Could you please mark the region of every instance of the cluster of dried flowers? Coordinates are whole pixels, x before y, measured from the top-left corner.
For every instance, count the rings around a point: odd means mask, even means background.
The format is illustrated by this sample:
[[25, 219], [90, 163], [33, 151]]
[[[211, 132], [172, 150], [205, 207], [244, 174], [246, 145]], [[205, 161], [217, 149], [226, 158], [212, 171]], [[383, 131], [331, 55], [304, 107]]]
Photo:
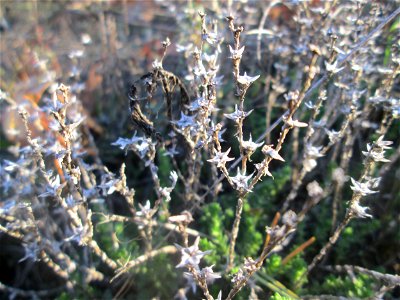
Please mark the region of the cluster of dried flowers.
[[[247, 66], [252, 60], [245, 55], [249, 47], [243, 44], [242, 36], [251, 37], [232, 15], [227, 16], [225, 25], [233, 36], [232, 42], [224, 43], [225, 34], [218, 31], [218, 21], [210, 22], [204, 13], [199, 13], [201, 28], [199, 45], [177, 45], [176, 50], [188, 57], [186, 83], [176, 75], [164, 69], [163, 64], [171, 43], [167, 38], [163, 43], [164, 55], [153, 63], [153, 69], [132, 85], [129, 95], [130, 114], [137, 131], [131, 138], [121, 137], [111, 144], [126, 152], [133, 151], [150, 171], [156, 199], [135, 200], [135, 190], [128, 186], [123, 163], [119, 175], [109, 171], [102, 162], [83, 115], [82, 105], [66, 85], [52, 85], [52, 97], [32, 115], [22, 104], [11, 108], [19, 112], [25, 126], [26, 145], [10, 148], [16, 160], [2, 160], [0, 173], [2, 195], [0, 231], [21, 241], [25, 249], [23, 260], [42, 261], [66, 282], [63, 289], [72, 290], [77, 283], [68, 275], [76, 270], [86, 274], [86, 282], [105, 279], [105, 275], [97, 270], [95, 263], [78, 264], [76, 251], [85, 257], [92, 253], [115, 273], [114, 279], [126, 275], [129, 270], [162, 253], [180, 253], [180, 261], [176, 268], [185, 268], [186, 285], [177, 292], [178, 299], [186, 299], [189, 292], [196, 293], [198, 286], [207, 300], [214, 299], [208, 287], [236, 267], [240, 270], [232, 275], [230, 288], [226, 299], [231, 299], [250, 282], [253, 274], [259, 270], [268, 256], [285, 248], [308, 212], [327, 196], [332, 194], [333, 235], [307, 268], [310, 272], [337, 241], [344, 228], [355, 218], [373, 218], [359, 202], [364, 197], [377, 193], [381, 179], [374, 176], [378, 164], [391, 162], [384, 155], [392, 142], [384, 140], [387, 132], [399, 116], [400, 102], [394, 98], [394, 86], [400, 69], [399, 48], [394, 44], [386, 68], [380, 67], [376, 58], [381, 48], [373, 36], [400, 13], [375, 3], [370, 5], [370, 11], [361, 17], [360, 2], [356, 1], [336, 7], [332, 4], [316, 7], [292, 3], [284, 4], [294, 11], [293, 21], [297, 29], [296, 33], [276, 24], [269, 30], [262, 29], [269, 11], [277, 3], [273, 2], [266, 9], [258, 30], [256, 57], [259, 62], [267, 61], [267, 71], [257, 75]], [[282, 224], [278, 226], [279, 214], [271, 226], [266, 226], [266, 237], [257, 258], [247, 257], [240, 266], [235, 250], [244, 204], [262, 178], [273, 177], [272, 161], [294, 164], [291, 190], [282, 202]], [[237, 202], [235, 216], [229, 236], [229, 252], [225, 266], [201, 266], [203, 257], [210, 253], [199, 249], [200, 233], [188, 226], [195, 221], [194, 216], [208, 198], [215, 202], [224, 189], [234, 191]], [[100, 203], [104, 207], [103, 222], [128, 222], [136, 225], [143, 240], [144, 254], [125, 263], [111, 259], [99, 246], [93, 235], [94, 219], [93, 206]], [[337, 209], [344, 188], [356, 137], [368, 129], [376, 130], [380, 137], [368, 143], [362, 173], [357, 181], [350, 177], [353, 193], [343, 220], [338, 222]], [[265, 85], [267, 101], [266, 132], [255, 141], [245, 125], [254, 110], [247, 99], [252, 88], [260, 81]], [[341, 152], [338, 168], [333, 173], [333, 187], [324, 188], [316, 181], [306, 182], [306, 176], [318, 167], [320, 158], [330, 156], [333, 161]], [[219, 98], [223, 77], [219, 76], [221, 59], [225, 53], [229, 57], [233, 71], [228, 79], [234, 83], [233, 100], [218, 106], [224, 100]], [[154, 100], [158, 90], [162, 90], [167, 120], [161, 130], [158, 123], [146, 116], [144, 106]], [[129, 217], [108, 212], [103, 200], [115, 193], [122, 195], [129, 209]], [[180, 235], [182, 242], [174, 247], [166, 242], [162, 247], [153, 243], [154, 227], [160, 227]], [[162, 186], [156, 157], [161, 151], [171, 162], [170, 185]], [[30, 124], [36, 122], [42, 113], [52, 122], [42, 137], [33, 137]], [[301, 187], [306, 183], [308, 195], [300, 210], [293, 205]], [[292, 146], [293, 158], [289, 161], [282, 152], [290, 133], [295, 137]], [[171, 215], [167, 204], [181, 199], [185, 207], [179, 214]], [[272, 112], [279, 98], [284, 112], [271, 124]], [[371, 82], [379, 82], [379, 88], [366, 87], [363, 76], [369, 76]], [[267, 56], [261, 53], [261, 37], [267, 35]], [[383, 114], [380, 124], [369, 120], [377, 110]], [[273, 144], [271, 132], [281, 123], [277, 141]], [[1, 285], [16, 297], [24, 291]], [[233, 136], [222, 138], [233, 124], [235, 128]], [[345, 9], [346, 19], [336, 18]], [[297, 62], [295, 75], [289, 70]], [[196, 237], [189, 247], [189, 236]], [[204, 179], [204, 169], [208, 169], [208, 178]], [[146, 96], [140, 98], [140, 88]], [[216, 299], [223, 299], [221, 291]], [[279, 56], [279, 62], [272, 63]]]

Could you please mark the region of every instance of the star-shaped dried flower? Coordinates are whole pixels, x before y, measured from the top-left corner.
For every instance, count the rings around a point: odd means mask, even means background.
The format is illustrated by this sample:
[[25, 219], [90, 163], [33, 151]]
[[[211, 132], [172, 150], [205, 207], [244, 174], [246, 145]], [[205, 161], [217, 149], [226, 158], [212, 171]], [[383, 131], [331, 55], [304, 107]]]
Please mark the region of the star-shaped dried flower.
[[222, 152], [216, 151], [215, 155], [212, 159], [206, 160], [209, 162], [216, 164], [218, 168], [225, 166], [226, 162], [234, 160], [234, 158], [228, 157], [229, 151], [230, 153], [231, 148], [229, 148], [226, 152]]
[[219, 273], [215, 273], [212, 269], [214, 265], [208, 267], [206, 267], [201, 270], [200, 275], [200, 276], [204, 278], [207, 282], [208, 283], [212, 284], [215, 280], [221, 278], [221, 276]]
[[189, 247], [185, 248], [180, 246], [180, 245], [175, 244], [179, 251], [180, 250], [182, 257], [180, 263], [175, 267], [177, 268], [189, 266], [195, 267], [197, 269], [199, 268], [198, 264], [199, 266], [200, 261], [203, 257], [211, 252], [210, 250], [206, 251], [200, 251], [198, 245], [201, 237], [197, 237], [193, 245]]
[[375, 144], [383, 149], [390, 149], [392, 148], [388, 145], [392, 145], [394, 143], [391, 141], [385, 141], [383, 140], [384, 136], [383, 135], [378, 138], [378, 139], [375, 143]]
[[350, 178], [353, 185], [350, 188], [356, 193], [358, 193], [364, 196], [375, 193], [377, 193], [377, 191], [374, 191], [369, 188], [369, 186], [368, 182], [364, 183], [359, 182], [355, 180], [352, 178]]
[[132, 149], [133, 145], [137, 143], [139, 141], [143, 140], [143, 138], [139, 137], [136, 136], [136, 131], [135, 134], [130, 139], [128, 138], [122, 138], [120, 137], [113, 143], [110, 145], [118, 146], [120, 149], [125, 150], [125, 154], [127, 154], [127, 151], [131, 149]]
[[278, 152], [271, 147], [271, 145], [264, 145], [262, 149], [262, 153], [276, 160], [279, 160], [284, 162], [285, 160], [280, 156]]
[[170, 187], [166, 187], [160, 188], [160, 192], [163, 197], [164, 197], [166, 202], [170, 202], [171, 200], [171, 195], [170, 195], [172, 191], [175, 187], [178, 179], [178, 175], [177, 175], [176, 171], [171, 171], [169, 177], [171, 181], [171, 185]]
[[51, 179], [48, 186], [46, 186], [46, 192], [43, 193], [38, 196], [40, 197], [53, 196], [60, 195], [63, 188], [66, 184], [66, 182], [62, 183], [60, 183], [60, 179], [59, 175], [58, 175]]
[[242, 145], [246, 150], [247, 151], [253, 153], [258, 148], [264, 144], [264, 142], [258, 143], [253, 142], [251, 134], [248, 141], [242, 141]]
[[253, 174], [247, 176], [242, 174], [240, 171], [239, 167], [237, 170], [237, 175], [234, 177], [230, 177], [230, 178], [235, 186], [236, 189], [241, 192], [245, 191], [247, 192], [251, 192], [251, 190], [249, 188], [248, 181], [252, 178]]
[[312, 144], [307, 144], [306, 147], [306, 155], [310, 158], [314, 158], [323, 157], [324, 155], [320, 153], [322, 147], [317, 147], [310, 145]]
[[294, 227], [298, 221], [298, 219], [297, 215], [294, 211], [290, 210], [286, 211], [282, 217], [282, 223], [285, 225], [292, 227]]
[[338, 68], [337, 66], [338, 62], [337, 60], [331, 64], [329, 64], [329, 63], [325, 61], [325, 64], [327, 72], [334, 74], [338, 73], [339, 72], [344, 69], [344, 67]]
[[195, 116], [191, 116], [185, 115], [185, 114], [181, 112], [181, 117], [180, 119], [176, 121], [173, 121], [171, 122], [181, 128], [185, 128], [189, 127], [192, 128], [197, 127], [197, 124], [195, 120]]
[[257, 148], [261, 147], [264, 143], [265, 142], [259, 143], [257, 143], [253, 142], [251, 134], [250, 133], [250, 137], [248, 141], [242, 141], [242, 146], [245, 151], [246, 156], [250, 159], [250, 157], [257, 149]]
[[147, 200], [145, 205], [144, 206], [140, 203], [139, 202], [140, 211], [138, 211], [136, 212], [136, 216], [145, 216], [145, 217], [149, 215], [152, 211], [150, 202], [151, 201]]
[[351, 211], [356, 217], [360, 218], [364, 218], [368, 217], [371, 218], [374, 217], [366, 212], [369, 208], [370, 207], [364, 207], [360, 205], [358, 201], [356, 201], [351, 205], [350, 209]]
[[308, 125], [307, 123], [301, 122], [297, 120], [293, 120], [292, 117], [284, 117], [284, 121], [287, 125], [288, 126], [291, 128], [296, 127], [307, 127]]
[[233, 113], [229, 114], [224, 114], [225, 117], [229, 119], [234, 120], [237, 124], [242, 118], [242, 120], [251, 114], [253, 110], [248, 111], [250, 112], [244, 112], [246, 111], [239, 110], [237, 105], [235, 105], [235, 111]]
[[262, 170], [262, 174], [263, 176], [267, 175], [268, 176], [273, 177], [272, 173], [269, 171], [268, 167], [269, 166], [263, 163], [258, 163], [256, 164], [255, 165], [255, 166], [258, 171], [261, 170]]
[[238, 83], [243, 85], [245, 86], [249, 86], [256, 80], [261, 76], [259, 75], [253, 76], [248, 76], [246, 72], [245, 72], [243, 76], [241, 75], [239, 75], [237, 79]]
[[245, 46], [244, 46], [241, 48], [237, 50], [233, 49], [229, 44], [229, 48], [231, 56], [230, 58], [235, 59], [239, 59], [241, 58], [245, 48]]

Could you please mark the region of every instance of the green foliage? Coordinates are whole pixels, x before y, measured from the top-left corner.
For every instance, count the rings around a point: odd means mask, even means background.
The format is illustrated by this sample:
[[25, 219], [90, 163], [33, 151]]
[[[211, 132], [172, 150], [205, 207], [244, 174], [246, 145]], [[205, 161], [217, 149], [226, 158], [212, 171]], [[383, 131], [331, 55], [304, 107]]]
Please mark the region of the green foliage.
[[[99, 224], [96, 228], [95, 233], [100, 246], [107, 254], [110, 258], [125, 261], [129, 260], [134, 254], [139, 252], [139, 246], [135, 241], [124, 242], [125, 237], [137, 235], [136, 230], [134, 230], [134, 226], [130, 226], [119, 222], [111, 223]], [[135, 235], [131, 235], [133, 231], [135, 231]]]
[[292, 298], [285, 296], [283, 296], [278, 293], [274, 293], [274, 295], [269, 298], [272, 300], [291, 300]]
[[374, 294], [373, 287], [373, 281], [368, 275], [361, 274], [353, 278], [353, 279], [348, 276], [340, 276], [328, 275], [325, 279], [322, 285], [314, 288], [314, 291], [320, 293], [333, 294], [352, 298], [357, 297], [361, 298], [370, 297]]
[[[307, 277], [303, 276], [307, 270], [307, 262], [303, 259], [301, 254], [297, 255], [284, 265], [282, 265], [282, 258], [277, 254], [273, 254], [266, 260], [265, 264], [266, 268], [265, 267], [264, 273], [283, 282], [287, 286], [290, 288], [296, 287], [300, 287], [306, 283], [307, 283]], [[293, 250], [297, 248], [297, 246], [293, 246]]]
[[168, 156], [165, 156], [165, 151], [164, 149], [160, 149], [157, 153], [157, 158], [158, 174], [162, 185], [170, 185], [169, 181], [170, 171], [174, 169], [173, 168], [169, 159]]
[[383, 63], [384, 65], [388, 65], [389, 60], [390, 62], [390, 58], [392, 51], [391, 47], [392, 49], [393, 39], [395, 38], [396, 32], [398, 33], [399, 28], [400, 30], [400, 20], [397, 18], [393, 23], [391, 27], [390, 26], [389, 34], [387, 38], [387, 41], [385, 50], [384, 55], [384, 59]]
[[224, 223], [225, 216], [223, 212], [219, 203], [212, 203], [205, 206], [200, 221], [205, 233], [211, 237], [210, 239], [205, 238], [201, 239], [200, 243], [200, 247], [203, 251], [206, 250], [212, 250], [212, 254], [205, 256], [205, 260], [210, 264], [224, 263], [224, 259], [227, 257], [228, 251], [228, 238], [225, 234]]
[[249, 202], [245, 202], [243, 210], [243, 216], [242, 221], [240, 225], [238, 241], [238, 253], [244, 256], [255, 256], [262, 246], [263, 244], [263, 234], [257, 229], [258, 221], [260, 217], [260, 212], [256, 210], [252, 210]]
[[277, 195], [279, 191], [281, 191], [285, 184], [290, 180], [291, 170], [291, 166], [286, 165], [274, 172], [274, 179], [266, 178], [255, 187], [255, 192], [249, 197], [256, 200], [257, 204], [262, 205], [266, 208], [271, 208], [271, 202]]
[[[356, 220], [351, 223], [350, 226], [345, 229], [342, 235], [340, 241], [336, 245], [334, 250], [336, 254], [335, 255], [338, 264], [342, 264], [347, 262], [349, 258], [356, 259], [362, 258], [368, 249], [369, 248], [364, 247], [366, 241], [368, 240], [372, 233], [377, 231], [381, 226], [380, 221], [376, 219], [365, 221], [367, 220]], [[351, 253], [352, 253], [351, 249], [360, 249], [352, 257]], [[363, 262], [358, 262], [353, 264], [365, 265]], [[363, 255], [359, 254], [363, 253]]]
[[155, 257], [139, 268], [132, 278], [137, 294], [135, 294], [135, 299], [151, 299], [155, 297], [165, 299], [176, 292], [183, 283], [181, 281], [182, 276], [181, 272], [177, 272], [177, 270], [171, 262], [171, 256], [164, 254]]

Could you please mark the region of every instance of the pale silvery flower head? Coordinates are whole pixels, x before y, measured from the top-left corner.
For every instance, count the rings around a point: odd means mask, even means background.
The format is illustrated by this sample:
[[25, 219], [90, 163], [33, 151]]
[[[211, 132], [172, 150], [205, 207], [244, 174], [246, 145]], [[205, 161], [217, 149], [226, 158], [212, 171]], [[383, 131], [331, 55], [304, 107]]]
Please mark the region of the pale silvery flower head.
[[165, 201], [167, 202], [171, 201], [171, 197], [170, 195], [172, 191], [175, 187], [178, 179], [178, 175], [177, 175], [176, 171], [171, 171], [169, 178], [170, 178], [171, 182], [172, 182], [170, 187], [164, 187], [160, 189], [160, 191], [161, 195], [165, 197]]
[[43, 193], [39, 195], [39, 197], [54, 196], [60, 195], [63, 188], [66, 184], [66, 182], [62, 183], [60, 183], [60, 179], [59, 175], [58, 175], [51, 179], [48, 186], [46, 186], [46, 192]]
[[[187, 285], [187, 289], [189, 289], [191, 288], [193, 293], [196, 293], [197, 289], [197, 284], [192, 273], [188, 272], [184, 272], [183, 274], [186, 280], [187, 280], [186, 287]], [[186, 295], [185, 296], [186, 300], [187, 300]]]
[[389, 162], [391, 161], [383, 156], [385, 155], [384, 151], [362, 151], [363, 155], [364, 155], [368, 158], [370, 158], [374, 160], [376, 162]]
[[202, 54], [202, 58], [210, 65], [211, 65], [215, 66], [217, 62], [218, 58], [218, 52], [217, 52], [213, 54], [208, 55], [210, 54], [204, 53]]
[[142, 159], [145, 158], [146, 154], [149, 152], [150, 148], [150, 144], [148, 140], [144, 139], [142, 139], [140, 144], [138, 143], [134, 145], [134, 148]]
[[340, 184], [341, 186], [345, 181], [346, 183], [347, 177], [346, 179], [345, 171], [341, 168], [339, 167], [335, 169], [332, 174], [332, 180]]
[[300, 93], [299, 92], [298, 90], [294, 90], [296, 91], [291, 91], [284, 95], [285, 100], [288, 101], [292, 101], [297, 102], [299, 98]]
[[262, 174], [263, 176], [267, 175], [268, 176], [273, 177], [272, 173], [269, 171], [268, 166], [268, 165], [262, 163], [258, 163], [256, 164], [255, 165], [255, 166], [258, 171], [262, 170]]
[[384, 136], [383, 135], [378, 138], [378, 139], [375, 143], [376, 146], [382, 148], [383, 150], [387, 149], [391, 149], [390, 145], [394, 144], [393, 143], [392, 141], [385, 141], [383, 140]]
[[180, 119], [176, 121], [172, 121], [172, 123], [176, 125], [180, 128], [182, 129], [187, 128], [196, 128], [197, 126], [197, 124], [195, 120], [195, 116], [188, 116], [181, 112], [181, 117]]
[[196, 99], [189, 105], [186, 107], [191, 111], [196, 111], [201, 108], [204, 108], [208, 106], [208, 101], [204, 98], [206, 97], [202, 96]]
[[226, 162], [234, 160], [234, 158], [228, 157], [229, 151], [230, 153], [231, 148], [229, 148], [226, 152], [222, 152], [216, 151], [215, 155], [212, 159], [206, 160], [209, 162], [216, 164], [218, 168], [225, 166]]
[[374, 191], [369, 188], [369, 186], [368, 182], [364, 183], [359, 182], [355, 180], [352, 178], [350, 178], [353, 185], [352, 184], [351, 189], [356, 193], [358, 193], [364, 196], [375, 193], [377, 193], [377, 191]]
[[307, 144], [306, 147], [306, 153], [307, 157], [315, 159], [316, 158], [323, 157], [324, 155], [320, 153], [322, 147], [317, 147], [310, 144]]
[[203, 42], [204, 41], [205, 41], [211, 45], [213, 45], [219, 41], [219, 38], [217, 33], [212, 33], [208, 32], [210, 33], [206, 33], [202, 35]]
[[36, 241], [26, 244], [23, 245], [24, 249], [24, 256], [18, 261], [21, 262], [27, 260], [31, 260], [35, 261], [39, 260], [38, 255], [41, 249], [39, 247]]
[[249, 86], [261, 76], [259, 75], [253, 76], [248, 76], [246, 72], [245, 72], [243, 76], [239, 75], [237, 79], [238, 83], [244, 86]]
[[311, 101], [308, 101], [304, 103], [307, 108], [311, 110], [313, 110], [317, 108], [315, 104]]
[[233, 277], [231, 281], [231, 282], [235, 284], [240, 282], [244, 280], [246, 278], [244, 273], [242, 269], [239, 269], [238, 271]]
[[199, 265], [200, 261], [203, 257], [211, 252], [210, 250], [206, 251], [200, 251], [198, 245], [201, 237], [197, 237], [193, 245], [187, 248], [182, 247], [179, 245], [175, 244], [175, 245], [181, 253], [182, 257], [181, 258], [181, 262], [175, 267], [177, 268], [189, 266], [196, 267], [194, 268], [199, 269]]
[[210, 129], [208, 133], [208, 135], [211, 142], [211, 140], [213, 135], [216, 130], [218, 130], [218, 140], [221, 142], [225, 142], [225, 141], [222, 137], [226, 130], [226, 128], [225, 128], [221, 130], [222, 126], [220, 123], [219, 123], [215, 125], [212, 121], [211, 124]]
[[191, 49], [193, 46], [193, 44], [191, 43], [187, 44], [186, 46], [184, 45], [176, 44], [176, 51], [179, 52], [185, 52], [191, 50]]
[[253, 142], [251, 134], [250, 133], [250, 137], [248, 141], [242, 141], [242, 145], [245, 150], [248, 156], [255, 152], [257, 148], [261, 147], [264, 143], [265, 142], [259, 143], [257, 143]]
[[304, 160], [303, 167], [304, 171], [309, 172], [314, 169], [317, 165], [317, 161], [313, 158], [307, 158]]
[[368, 158], [372, 159], [376, 162], [388, 162], [391, 160], [389, 160], [384, 157], [386, 148], [387, 149], [391, 149], [390, 145], [394, 142], [390, 141], [384, 141], [383, 138], [385, 136], [380, 136], [377, 141], [371, 144], [367, 144], [367, 152], [363, 151], [362, 153]]
[[152, 67], [155, 69], [161, 69], [163, 68], [162, 63], [162, 61], [158, 61], [156, 58], [155, 60], [152, 64]]
[[120, 180], [118, 179], [111, 179], [106, 182], [104, 177], [102, 180], [103, 183], [97, 186], [103, 191], [101, 192], [105, 195], [110, 195], [114, 193], [118, 189], [117, 186], [119, 184]]
[[315, 181], [315, 180], [308, 184], [306, 188], [307, 188], [308, 195], [312, 198], [319, 198], [323, 196], [323, 190], [317, 181]]
[[265, 232], [270, 236], [272, 240], [278, 238], [283, 237], [283, 236], [285, 233], [285, 226], [282, 226], [276, 225], [272, 227], [268, 226], [265, 227]]
[[75, 58], [79, 58], [83, 56], [84, 54], [84, 50], [80, 49], [76, 49], [78, 50], [72, 50], [68, 55], [69, 58], [71, 59]]
[[144, 206], [140, 203], [139, 202], [140, 211], [138, 211], [136, 212], [136, 216], [142, 216], [146, 217], [149, 216], [152, 212], [151, 205], [149, 200], [147, 200], [145, 205]]
[[287, 126], [291, 128], [296, 127], [307, 127], [308, 125], [307, 123], [301, 122], [297, 120], [293, 120], [292, 117], [284, 117], [284, 121]]
[[332, 129], [332, 130], [325, 129], [325, 131], [327, 134], [330, 141], [331, 142], [335, 142], [339, 138], [340, 132], [336, 131]]
[[86, 225], [80, 225], [79, 227], [75, 227], [73, 230], [73, 234], [69, 237], [64, 239], [65, 242], [69, 242], [72, 241], [76, 242], [80, 245], [86, 245], [89, 240], [90, 240], [91, 234], [90, 228], [88, 224], [84, 224]]
[[215, 280], [221, 278], [221, 276], [219, 273], [215, 273], [212, 269], [214, 265], [211, 266], [203, 268], [200, 272], [200, 276], [204, 278], [207, 282], [208, 283], [212, 284]]
[[326, 70], [330, 73], [335, 74], [339, 72], [344, 69], [344, 67], [338, 68], [337, 66], [338, 62], [337, 59], [334, 63], [330, 64], [326, 61], [325, 62]]
[[241, 48], [237, 50], [233, 49], [229, 44], [229, 48], [231, 56], [230, 58], [235, 59], [241, 59], [243, 52], [244, 52], [245, 46], [244, 46]]
[[367, 176], [366, 175], [365, 180], [366, 180], [369, 187], [369, 188], [373, 189], [378, 188], [378, 185], [379, 187], [381, 181], [381, 177], [374, 178]]
[[171, 147], [167, 148], [164, 154], [162, 155], [165, 156], [173, 157], [175, 156], [180, 153], [180, 152], [176, 150], [176, 144], [173, 144]]
[[234, 177], [230, 177], [236, 189], [241, 192], [245, 191], [247, 192], [251, 192], [251, 190], [249, 188], [248, 181], [252, 178], [253, 174], [247, 176], [242, 174], [240, 171], [239, 167], [237, 170], [237, 175]]
[[128, 138], [123, 138], [119, 137], [117, 140], [110, 145], [118, 146], [121, 150], [125, 150], [125, 153], [126, 155], [128, 150], [132, 150], [135, 144], [139, 141], [143, 140], [143, 138], [139, 137], [136, 136], [136, 132], [130, 139]]
[[359, 201], [355, 201], [351, 206], [350, 208], [351, 212], [357, 217], [360, 218], [364, 218], [368, 217], [371, 218], [374, 217], [366, 212], [369, 208], [370, 207], [366, 207], [360, 206]]
[[293, 227], [295, 226], [298, 220], [297, 214], [294, 211], [290, 210], [286, 212], [285, 212], [283, 216], [282, 217], [282, 222], [283, 224], [288, 226]]
[[279, 154], [278, 152], [271, 147], [271, 145], [264, 145], [262, 149], [262, 153], [267, 156], [271, 157], [272, 159], [279, 160], [283, 162], [285, 161]]
[[253, 272], [257, 270], [257, 264], [255, 260], [254, 262], [254, 259], [250, 257], [246, 257], [245, 259], [244, 257], [244, 262], [243, 266], [244, 270], [245, 270], [250, 273], [251, 272]]
[[237, 105], [235, 105], [235, 111], [233, 113], [229, 114], [224, 114], [225, 117], [229, 119], [233, 120], [237, 123], [240, 121], [238, 120], [242, 120], [251, 114], [253, 110], [248, 111], [250, 112], [244, 112], [246, 111], [239, 110]]

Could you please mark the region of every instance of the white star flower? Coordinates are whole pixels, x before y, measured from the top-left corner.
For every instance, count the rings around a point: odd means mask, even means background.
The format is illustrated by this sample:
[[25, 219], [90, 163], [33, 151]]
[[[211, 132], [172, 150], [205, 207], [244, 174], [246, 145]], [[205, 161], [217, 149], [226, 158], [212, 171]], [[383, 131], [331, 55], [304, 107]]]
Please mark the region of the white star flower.
[[147, 200], [145, 205], [144, 206], [140, 203], [139, 202], [140, 211], [138, 211], [136, 212], [136, 216], [148, 216], [151, 212], [152, 211], [150, 202], [151, 201]]
[[350, 178], [353, 185], [350, 188], [356, 193], [358, 193], [364, 196], [375, 193], [377, 193], [377, 191], [374, 191], [369, 188], [368, 183], [362, 183], [357, 181], [352, 178]]
[[175, 267], [177, 268], [189, 266], [195, 267], [197, 269], [199, 268], [198, 264], [199, 266], [200, 261], [203, 257], [211, 252], [210, 250], [206, 251], [200, 251], [198, 245], [201, 237], [197, 237], [193, 245], [187, 248], [182, 247], [179, 245], [175, 244], [175, 245], [181, 253], [182, 257], [181, 258], [181, 262]]
[[285, 161], [279, 154], [278, 152], [271, 147], [271, 145], [264, 145], [262, 149], [263, 154], [264, 154], [276, 160], [279, 160], [283, 162]]
[[229, 48], [231, 55], [232, 56], [229, 58], [235, 59], [239, 59], [241, 58], [245, 48], [245, 46], [244, 46], [241, 48], [237, 50], [233, 49], [229, 44]]
[[246, 71], [243, 76], [239, 75], [237, 80], [238, 82], [239, 83], [245, 86], [250, 86], [250, 84], [251, 84], [261, 76], [259, 75], [257, 75], [253, 77], [247, 75]]
[[222, 152], [216, 151], [215, 155], [212, 159], [206, 160], [209, 162], [216, 164], [218, 168], [225, 166], [226, 162], [234, 160], [234, 158], [228, 157], [229, 151], [230, 153], [231, 148], [229, 148], [226, 152]]
[[344, 69], [344, 67], [338, 68], [337, 66], [338, 62], [337, 59], [334, 63], [330, 64], [329, 63], [325, 61], [326, 70], [330, 73], [336, 74], [337, 73]]
[[229, 114], [224, 114], [225, 117], [229, 119], [233, 120], [237, 123], [238, 123], [240, 119], [244, 119], [245, 118], [251, 114], [253, 110], [251, 110], [248, 112], [243, 111], [238, 109], [237, 105], [235, 105], [235, 111], [233, 113]]
[[245, 191], [247, 192], [251, 192], [251, 190], [249, 188], [248, 181], [252, 178], [253, 174], [247, 176], [242, 174], [238, 167], [237, 171], [237, 175], [234, 177], [230, 177], [235, 186], [236, 189], [241, 192]]
[[195, 116], [188, 116], [181, 112], [181, 117], [180, 119], [176, 121], [172, 121], [172, 123], [183, 129], [184, 128], [191, 127], [189, 128], [196, 127], [197, 127], [197, 124], [195, 120], [194, 121]]
[[351, 205], [350, 210], [354, 213], [356, 217], [361, 218], [365, 218], [367, 217], [372, 218], [373, 216], [365, 212], [370, 208], [368, 207], [366, 207], [360, 206], [358, 200]]

